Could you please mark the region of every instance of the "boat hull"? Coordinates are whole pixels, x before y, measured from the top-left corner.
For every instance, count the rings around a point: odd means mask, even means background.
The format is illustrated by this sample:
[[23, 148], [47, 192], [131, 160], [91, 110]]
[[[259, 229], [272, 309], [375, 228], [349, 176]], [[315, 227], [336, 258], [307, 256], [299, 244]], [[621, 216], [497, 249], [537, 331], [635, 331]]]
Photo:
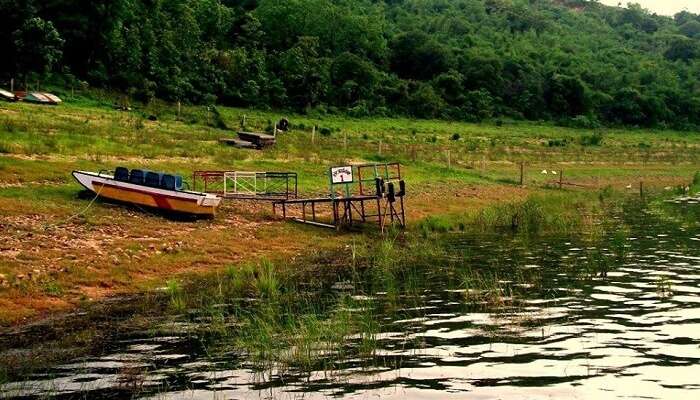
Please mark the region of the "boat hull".
[[221, 200], [219, 197], [208, 194], [183, 191], [175, 191], [138, 185], [114, 180], [112, 176], [83, 171], [74, 171], [73, 176], [82, 186], [103, 198], [180, 213], [208, 216], [214, 216]]

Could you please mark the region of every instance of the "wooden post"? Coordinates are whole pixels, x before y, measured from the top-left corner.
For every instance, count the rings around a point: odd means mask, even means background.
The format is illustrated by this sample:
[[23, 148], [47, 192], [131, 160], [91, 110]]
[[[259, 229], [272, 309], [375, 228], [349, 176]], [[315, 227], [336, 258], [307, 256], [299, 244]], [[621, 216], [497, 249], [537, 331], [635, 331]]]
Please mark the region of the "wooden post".
[[447, 164], [447, 168], [450, 169], [451, 169], [451, 155], [450, 150], [446, 150]]
[[380, 138], [378, 145], [378, 155], [381, 156], [382, 154], [382, 141]]
[[640, 180], [639, 184], [639, 188], [640, 198], [642, 199], [644, 198], [644, 194], [643, 181]]
[[178, 121], [181, 117], [181, 103], [178, 99], [177, 104], [177, 115]]
[[311, 141], [312, 145], [315, 145], [315, 138], [316, 130], [316, 126], [315, 124], [312, 128]]
[[244, 114], [242, 118], [241, 127], [241, 128], [245, 128], [246, 124], [246, 115]]
[[520, 186], [524, 186], [524, 163], [522, 160], [520, 163], [520, 181], [519, 179]]
[[563, 185], [563, 170], [559, 171], [559, 188], [562, 189]]

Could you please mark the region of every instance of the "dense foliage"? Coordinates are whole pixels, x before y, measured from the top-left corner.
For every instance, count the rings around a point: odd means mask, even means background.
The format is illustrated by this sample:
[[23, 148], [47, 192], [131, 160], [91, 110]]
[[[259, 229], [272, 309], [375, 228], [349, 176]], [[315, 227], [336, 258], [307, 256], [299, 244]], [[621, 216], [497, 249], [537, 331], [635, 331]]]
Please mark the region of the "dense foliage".
[[145, 100], [154, 97], [200, 103], [220, 102], [226, 105], [343, 111], [356, 116], [398, 113], [419, 117], [437, 117], [462, 120], [478, 120], [501, 116], [530, 119], [548, 119], [583, 127], [595, 127], [601, 123], [686, 128], [700, 126], [700, 16], [683, 12], [672, 18], [653, 15], [633, 4], [624, 10], [585, 0], [85, 0], [1, 0], [0, 49], [6, 62], [0, 63], [0, 78], [31, 79], [48, 75], [84, 80], [93, 85], [124, 91]]

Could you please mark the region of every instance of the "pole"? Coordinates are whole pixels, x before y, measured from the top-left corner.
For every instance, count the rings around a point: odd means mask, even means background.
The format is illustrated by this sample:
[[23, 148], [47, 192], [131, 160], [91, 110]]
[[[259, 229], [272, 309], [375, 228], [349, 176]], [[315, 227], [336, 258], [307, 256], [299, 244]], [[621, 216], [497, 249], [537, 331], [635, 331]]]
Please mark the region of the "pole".
[[524, 186], [524, 162], [521, 161], [520, 164], [520, 186]]
[[644, 194], [643, 181], [640, 181], [639, 184], [639, 188], [640, 198], [644, 199]]
[[315, 138], [316, 130], [316, 126], [315, 124], [312, 128], [311, 141], [312, 145], [315, 145]]
[[177, 115], [178, 121], [181, 117], [181, 103], [178, 99], [177, 106]]
[[560, 171], [559, 180], [559, 188], [562, 189], [563, 185], [563, 174], [564, 176], [563, 170]]
[[450, 150], [446, 150], [447, 164], [447, 168], [450, 169], [451, 169], [451, 155]]
[[378, 145], [378, 155], [381, 156], [382, 154], [382, 141], [380, 138]]

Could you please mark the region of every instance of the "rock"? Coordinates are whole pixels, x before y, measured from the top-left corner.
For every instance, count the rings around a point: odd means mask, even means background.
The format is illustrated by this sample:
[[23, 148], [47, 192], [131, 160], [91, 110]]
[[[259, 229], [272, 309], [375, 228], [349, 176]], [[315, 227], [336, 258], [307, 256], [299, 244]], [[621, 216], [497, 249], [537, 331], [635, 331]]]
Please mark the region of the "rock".
[[25, 277], [25, 275], [23, 274], [17, 274], [16, 277], [17, 280], [23, 280]]

